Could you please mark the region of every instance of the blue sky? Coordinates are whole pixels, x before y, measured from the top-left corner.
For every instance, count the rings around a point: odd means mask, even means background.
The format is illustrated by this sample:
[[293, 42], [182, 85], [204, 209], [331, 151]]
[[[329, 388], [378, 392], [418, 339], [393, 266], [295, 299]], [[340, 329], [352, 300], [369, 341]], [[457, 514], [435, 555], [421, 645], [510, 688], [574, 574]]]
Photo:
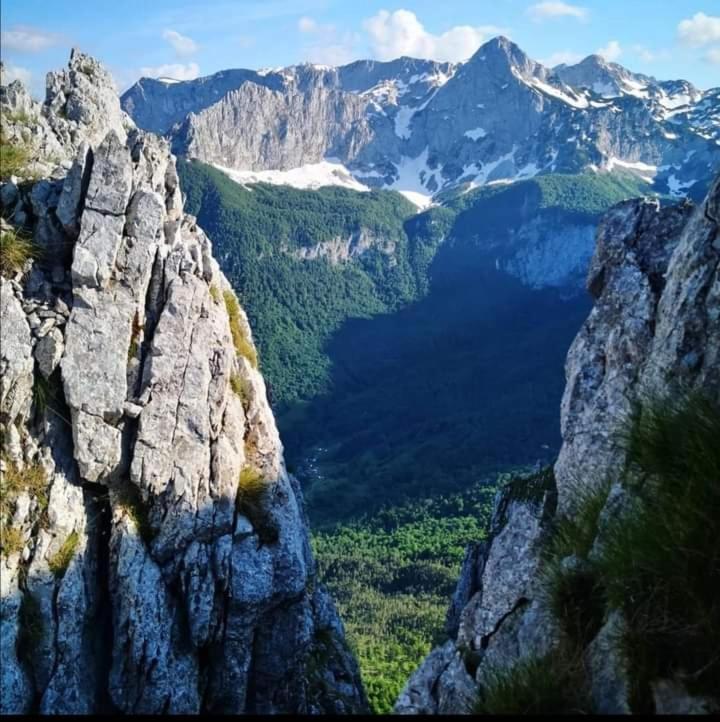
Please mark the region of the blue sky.
[[337, 64], [364, 57], [388, 59], [402, 54], [456, 61], [468, 57], [479, 44], [501, 32], [519, 44], [531, 57], [549, 64], [574, 61], [597, 51], [631, 69], [664, 79], [685, 78], [703, 88], [720, 85], [720, 0], [402, 0], [397, 4], [382, 0], [207, 0], [198, 3], [185, 0], [63, 0], [2, 0], [2, 54], [7, 76], [27, 79], [36, 96], [43, 94], [45, 72], [63, 66], [73, 44], [101, 59], [110, 69], [122, 90], [141, 75], [162, 75], [186, 79], [232, 67], [275, 67], [304, 61]]

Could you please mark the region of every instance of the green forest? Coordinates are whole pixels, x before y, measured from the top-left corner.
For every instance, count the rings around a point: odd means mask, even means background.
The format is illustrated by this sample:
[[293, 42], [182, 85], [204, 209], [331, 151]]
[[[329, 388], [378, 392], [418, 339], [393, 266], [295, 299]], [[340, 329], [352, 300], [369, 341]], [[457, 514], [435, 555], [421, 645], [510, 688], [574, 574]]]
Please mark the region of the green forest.
[[364, 684], [374, 712], [389, 713], [405, 682], [434, 645], [445, 640], [443, 632], [448, 603], [454, 590], [466, 544], [485, 538], [497, 481], [479, 481], [461, 493], [433, 497], [381, 509], [377, 513], [314, 533], [313, 544], [321, 577], [332, 593], [344, 622], [348, 639], [361, 665]]

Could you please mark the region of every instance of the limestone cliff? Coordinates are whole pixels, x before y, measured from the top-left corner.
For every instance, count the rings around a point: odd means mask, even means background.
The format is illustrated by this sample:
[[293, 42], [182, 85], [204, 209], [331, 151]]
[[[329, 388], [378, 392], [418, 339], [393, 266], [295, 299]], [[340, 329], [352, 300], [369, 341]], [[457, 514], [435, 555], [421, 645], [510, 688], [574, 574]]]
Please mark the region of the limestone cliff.
[[630, 172], [655, 182], [657, 191], [680, 197], [691, 191], [693, 198], [704, 192], [720, 157], [719, 89], [702, 92], [683, 80], [665, 82], [632, 72], [593, 55], [576, 65], [550, 69], [534, 61], [506, 37], [495, 37], [479, 47], [472, 57], [462, 63], [440, 63], [403, 57], [388, 62], [358, 61], [338, 68], [306, 64], [264, 71], [228, 70], [191, 81], [169, 82], [142, 78], [122, 96], [123, 107], [142, 128], [171, 135], [176, 153], [237, 170], [287, 170], [329, 159], [346, 165], [356, 180], [371, 187], [386, 187], [430, 196], [454, 187], [525, 178], [547, 173], [577, 173], [584, 169]]
[[[630, 415], [634, 404], [652, 397], [699, 392], [720, 403], [720, 176], [702, 204], [662, 207], [657, 200], [626, 201], [613, 208], [602, 221], [586, 284], [596, 304], [568, 352], [566, 367], [567, 385], [562, 403], [562, 447], [555, 467], [526, 479], [520, 478], [497, 494], [489, 540], [469, 548], [447, 619], [448, 642], [433, 651], [408, 682], [395, 708], [405, 714], [470, 712], [498, 674], [534, 659], [548, 665], [566, 642], [567, 633], [548, 594], [546, 565], [553, 531], [562, 517], [572, 519], [585, 499], [601, 499], [594, 515], [594, 534], [587, 540], [587, 559], [561, 554], [557, 561], [561, 573], [582, 580], [590, 562], [600, 554], [614, 522], [625, 523], [622, 515], [645, 504], [636, 487], [623, 483], [627, 448], [616, 433], [619, 424]], [[638, 710], [637, 662], [628, 658], [627, 631], [635, 622], [620, 608], [602, 608], [574, 657], [588, 691], [588, 710], [600, 713], [626, 713]], [[719, 699], [693, 689], [691, 684], [717, 662], [717, 656], [701, 669], [674, 676], [651, 676], [642, 680], [645, 712], [709, 712], [720, 708]], [[709, 581], [718, 573], [711, 559], [705, 569]], [[598, 600], [597, 586], [583, 600], [590, 605]], [[604, 496], [593, 496], [593, 489], [608, 483]]]
[[355, 661], [347, 650], [342, 625], [327, 593], [317, 584], [299, 486], [287, 470], [247, 319], [212, 254], [210, 243], [193, 218], [185, 214], [173, 157], [166, 141], [137, 129], [121, 109], [109, 75], [94, 59], [73, 50], [67, 71], [49, 74], [45, 104], [36, 104], [17, 81], [0, 91], [4, 139], [26, 145], [32, 177], [14, 177], [0, 185], [4, 234], [31, 233], [35, 257], [0, 278], [2, 324], [0, 414], [2, 435], [1, 690], [1, 711], [54, 713], [347, 712], [365, 710], [366, 704]]

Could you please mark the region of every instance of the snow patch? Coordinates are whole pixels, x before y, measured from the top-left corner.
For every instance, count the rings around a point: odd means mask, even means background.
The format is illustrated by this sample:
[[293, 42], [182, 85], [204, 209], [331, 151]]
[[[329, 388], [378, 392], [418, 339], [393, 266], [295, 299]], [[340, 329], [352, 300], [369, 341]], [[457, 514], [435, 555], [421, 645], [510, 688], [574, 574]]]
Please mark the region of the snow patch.
[[613, 157], [609, 157], [605, 165], [606, 170], [612, 171], [616, 166], [631, 171], [648, 184], [652, 184], [659, 169], [656, 165], [649, 164], [639, 161], [627, 161]]
[[420, 210], [424, 210], [433, 205], [432, 196], [426, 195], [426, 194], [413, 191], [401, 190], [399, 193], [412, 203]]
[[589, 107], [589, 103], [587, 99], [583, 97], [574, 97], [563, 91], [542, 81], [537, 78], [533, 78], [529, 81], [524, 81], [529, 85], [535, 89], [562, 101], [574, 108], [581, 109], [585, 109]]
[[219, 165], [214, 165], [232, 180], [242, 185], [249, 185], [257, 183], [266, 183], [274, 185], [284, 185], [302, 189], [315, 189], [326, 186], [338, 186], [357, 191], [370, 191], [368, 187], [356, 180], [342, 164], [333, 160], [326, 160], [321, 162], [283, 171], [275, 170], [257, 171], [232, 169]]
[[483, 128], [479, 127], [474, 129], [470, 130], [464, 132], [464, 135], [474, 141], [478, 140], [479, 138], [483, 138], [488, 134]]
[[400, 107], [394, 119], [395, 129], [395, 134], [402, 139], [407, 139], [411, 137], [412, 133], [410, 128], [411, 120], [416, 111], [416, 108], [404, 107]]
[[637, 81], [627, 78], [623, 78], [622, 81], [623, 87], [623, 91], [626, 95], [630, 95], [638, 98], [645, 99], [649, 97], [647, 86]]
[[692, 180], [684, 182], [681, 181], [672, 173], [667, 180], [669, 191], [672, 196], [678, 198], [683, 197], [686, 195], [685, 191], [695, 184], [696, 180]]
[[427, 146], [421, 154], [414, 158], [403, 156], [396, 166], [397, 179], [385, 188], [398, 191], [419, 207], [427, 207], [432, 201], [432, 194], [426, 186], [438, 171], [429, 168], [427, 161], [429, 153]]

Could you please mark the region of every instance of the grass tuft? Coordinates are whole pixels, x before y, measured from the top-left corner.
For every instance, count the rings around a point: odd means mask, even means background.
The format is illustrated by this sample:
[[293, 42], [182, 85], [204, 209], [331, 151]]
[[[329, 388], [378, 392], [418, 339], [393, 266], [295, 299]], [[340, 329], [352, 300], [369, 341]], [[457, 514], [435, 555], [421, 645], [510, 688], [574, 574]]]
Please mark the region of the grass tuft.
[[277, 542], [279, 531], [267, 514], [266, 505], [270, 484], [261, 471], [251, 465], [247, 465], [241, 470], [238, 481], [238, 491], [236, 499], [236, 507], [238, 511], [249, 519], [262, 542], [267, 544]]
[[219, 288], [216, 284], [211, 284], [209, 290], [210, 295], [213, 300], [216, 304], [220, 304], [222, 299], [222, 295]]
[[512, 715], [573, 714], [589, 712], [590, 704], [584, 683], [578, 685], [578, 665], [571, 663], [557, 655], [550, 654], [544, 657], [527, 659], [519, 662], [509, 669], [485, 671], [480, 694], [473, 710], [474, 714], [493, 715]]
[[9, 141], [0, 130], [0, 180], [7, 180], [12, 176], [16, 176], [23, 177], [28, 175], [28, 167], [31, 157], [31, 153], [29, 147], [23, 143], [13, 142]]
[[245, 400], [245, 390], [244, 385], [242, 379], [240, 375], [236, 373], [232, 373], [230, 377], [230, 385], [233, 392], [243, 400]]
[[607, 501], [611, 483], [607, 482], [586, 488], [577, 483], [571, 494], [576, 501], [572, 511], [555, 520], [551, 537], [545, 550], [541, 572], [541, 594], [566, 635], [566, 642], [576, 645], [583, 646], [589, 643], [602, 626], [606, 611], [606, 597], [604, 588], [594, 565], [587, 560], [598, 533], [600, 515]]
[[573, 556], [562, 559], [551, 559], [546, 561], [542, 570], [542, 593], [552, 614], [558, 621], [565, 636], [565, 642], [580, 648], [589, 644], [599, 631], [604, 621], [607, 609], [606, 593], [598, 572], [592, 564]]
[[144, 326], [140, 323], [140, 319], [138, 311], [136, 311], [133, 318], [131, 329], [131, 338], [127, 354], [127, 358], [128, 362], [137, 357], [139, 348], [140, 337]]
[[30, 259], [37, 258], [39, 254], [38, 248], [28, 236], [22, 232], [15, 229], [3, 231], [0, 235], [0, 274], [6, 277], [11, 278], [23, 270], [25, 263]]
[[596, 563], [610, 603], [624, 611], [631, 628], [631, 658], [640, 664], [645, 682], [654, 677], [679, 675], [696, 693], [715, 693], [720, 686], [720, 575], [720, 405], [712, 399], [693, 393], [671, 401], [664, 399], [646, 400], [632, 415], [626, 436], [631, 482], [636, 486], [637, 501], [620, 517], [612, 521]]
[[9, 556], [22, 550], [24, 543], [24, 538], [22, 530], [11, 526], [12, 519], [15, 509], [16, 500], [21, 493], [26, 492], [36, 501], [36, 509], [32, 525], [39, 520], [41, 525], [45, 526], [47, 522], [48, 494], [48, 480], [44, 469], [39, 463], [33, 464], [27, 464], [21, 469], [4, 457], [5, 470], [0, 475], [0, 548], [3, 555]]
[[63, 578], [77, 550], [80, 539], [77, 532], [73, 531], [68, 536], [59, 549], [48, 561], [49, 569], [58, 580]]
[[255, 348], [245, 334], [241, 320], [241, 310], [238, 302], [234, 294], [229, 290], [224, 292], [223, 296], [229, 320], [231, 334], [234, 346], [238, 354], [246, 358], [254, 368], [258, 369], [258, 362], [257, 353]]
[[263, 496], [268, 486], [263, 474], [257, 469], [247, 464], [240, 473], [238, 484], [239, 493], [245, 498], [256, 499]]
[[149, 509], [144, 501], [140, 492], [129, 480], [118, 492], [116, 499], [119, 507], [128, 517], [132, 522], [136, 529], [141, 539], [148, 545], [151, 543], [155, 535], [149, 517]]
[[21, 552], [25, 544], [24, 537], [21, 531], [15, 527], [10, 527], [0, 523], [0, 554], [6, 557], [10, 557], [14, 554]]

